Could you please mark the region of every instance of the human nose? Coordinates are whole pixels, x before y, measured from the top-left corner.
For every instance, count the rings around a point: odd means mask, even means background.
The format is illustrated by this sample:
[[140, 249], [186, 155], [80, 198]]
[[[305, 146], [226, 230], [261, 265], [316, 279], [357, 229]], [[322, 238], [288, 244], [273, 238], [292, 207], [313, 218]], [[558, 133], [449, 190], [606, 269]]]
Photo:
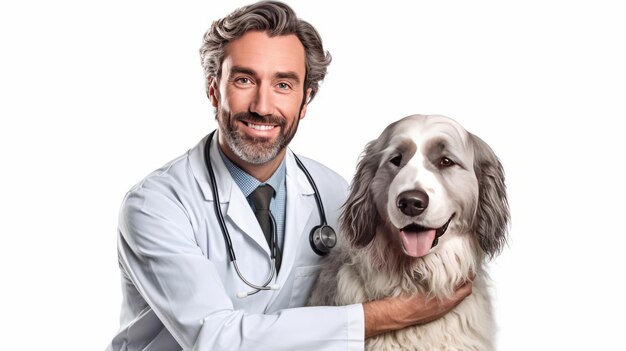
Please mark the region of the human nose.
[[263, 116], [270, 115], [273, 113], [273, 101], [271, 91], [268, 86], [260, 86], [257, 90], [251, 105], [250, 108], [251, 111]]

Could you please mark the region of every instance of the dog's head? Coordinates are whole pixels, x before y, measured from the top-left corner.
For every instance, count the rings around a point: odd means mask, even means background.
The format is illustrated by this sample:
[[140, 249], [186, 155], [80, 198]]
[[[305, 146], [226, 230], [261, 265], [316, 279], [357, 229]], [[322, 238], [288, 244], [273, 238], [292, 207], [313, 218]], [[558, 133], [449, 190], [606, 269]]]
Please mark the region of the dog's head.
[[490, 258], [500, 252], [506, 241], [506, 234], [509, 215], [502, 165], [489, 146], [479, 138], [469, 133], [454, 120], [441, 116], [413, 115], [400, 120], [388, 126], [379, 137], [368, 144], [358, 165], [349, 196], [343, 209], [341, 226], [343, 231], [355, 247], [365, 247], [373, 240], [376, 232], [390, 233], [389, 241], [394, 242], [408, 255], [414, 257], [423, 257], [436, 250], [439, 242], [446, 239], [446, 232], [450, 231], [460, 235], [471, 235]]

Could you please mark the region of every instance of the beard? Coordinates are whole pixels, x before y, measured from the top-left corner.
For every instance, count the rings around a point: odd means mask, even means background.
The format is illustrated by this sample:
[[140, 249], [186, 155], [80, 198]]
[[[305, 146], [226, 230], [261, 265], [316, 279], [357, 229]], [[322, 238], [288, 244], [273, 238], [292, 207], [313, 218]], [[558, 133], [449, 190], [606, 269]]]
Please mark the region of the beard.
[[[264, 116], [251, 112], [241, 112], [233, 114], [223, 108], [218, 111], [218, 124], [220, 133], [222, 133], [227, 144], [234, 154], [242, 160], [251, 164], [262, 164], [272, 160], [288, 145], [295, 135], [298, 126], [300, 113], [293, 118], [293, 122], [287, 126], [287, 119], [283, 117], [274, 115]], [[280, 127], [280, 131], [276, 139], [261, 137], [252, 137], [241, 131], [238, 121], [244, 121], [262, 124], [273, 124]]]

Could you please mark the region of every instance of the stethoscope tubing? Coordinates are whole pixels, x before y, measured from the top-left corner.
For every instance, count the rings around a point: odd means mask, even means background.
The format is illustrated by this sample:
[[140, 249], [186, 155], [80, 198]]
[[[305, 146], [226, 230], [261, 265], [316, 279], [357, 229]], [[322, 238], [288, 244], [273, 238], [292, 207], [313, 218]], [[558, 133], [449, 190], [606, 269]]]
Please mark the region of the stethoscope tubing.
[[[212, 167], [210, 163], [210, 156], [209, 151], [212, 138], [216, 131], [213, 131], [209, 136], [205, 146], [205, 158], [206, 168], [208, 169], [212, 191], [214, 199], [214, 211], [216, 214], [220, 228], [227, 246], [229, 257], [231, 262], [236, 261], [236, 256], [233, 248], [232, 241], [228, 232], [220, 205], [219, 193], [216, 182], [216, 178]], [[239, 273], [238, 268], [237, 271]]]
[[325, 226], [327, 225], [324, 208], [322, 202], [320, 197], [319, 199], [319, 192], [317, 187], [310, 173], [306, 169], [306, 168], [298, 157], [294, 154], [295, 161], [299, 167], [303, 172], [307, 178], [314, 191], [316, 199], [316, 205], [317, 205], [321, 223], [321, 226]]

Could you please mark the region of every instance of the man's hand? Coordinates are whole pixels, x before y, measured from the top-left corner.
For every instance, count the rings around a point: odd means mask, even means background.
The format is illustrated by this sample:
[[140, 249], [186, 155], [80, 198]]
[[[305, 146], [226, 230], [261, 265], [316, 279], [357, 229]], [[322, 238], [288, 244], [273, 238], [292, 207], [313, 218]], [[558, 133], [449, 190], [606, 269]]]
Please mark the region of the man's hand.
[[[442, 300], [421, 295], [394, 297], [363, 303], [365, 322], [365, 338], [367, 338], [387, 332], [404, 328], [412, 325], [428, 323], [441, 317], [458, 305], [463, 299], [471, 294], [472, 290], [472, 279], [458, 286], [455, 292], [450, 298]], [[473, 275], [469, 278], [473, 279]]]

